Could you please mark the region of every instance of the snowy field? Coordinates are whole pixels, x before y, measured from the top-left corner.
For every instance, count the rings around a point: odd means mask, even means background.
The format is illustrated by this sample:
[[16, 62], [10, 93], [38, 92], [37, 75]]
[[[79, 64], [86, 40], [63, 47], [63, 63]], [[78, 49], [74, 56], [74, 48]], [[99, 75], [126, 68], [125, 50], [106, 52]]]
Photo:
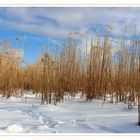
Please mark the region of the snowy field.
[[0, 132], [3, 133], [140, 133], [140, 128], [137, 124], [137, 109], [128, 110], [127, 105], [119, 103], [120, 104], [115, 104], [105, 103], [102, 109], [102, 101], [94, 100], [91, 102], [87, 102], [83, 99], [80, 99], [79, 96], [72, 100], [68, 99], [64, 102], [58, 103], [58, 106], [50, 105], [40, 105], [40, 98], [33, 95], [26, 96], [19, 98], [12, 97], [9, 99], [7, 99], [0, 97]]

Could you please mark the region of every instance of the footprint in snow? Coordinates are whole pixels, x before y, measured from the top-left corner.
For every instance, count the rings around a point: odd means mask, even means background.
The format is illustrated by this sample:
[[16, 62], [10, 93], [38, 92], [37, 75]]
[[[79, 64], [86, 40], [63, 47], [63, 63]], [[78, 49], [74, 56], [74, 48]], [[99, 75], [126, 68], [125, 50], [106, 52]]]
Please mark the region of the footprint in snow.
[[44, 120], [42, 116], [39, 116], [38, 121], [39, 119], [39, 122], [43, 125], [44, 124]]

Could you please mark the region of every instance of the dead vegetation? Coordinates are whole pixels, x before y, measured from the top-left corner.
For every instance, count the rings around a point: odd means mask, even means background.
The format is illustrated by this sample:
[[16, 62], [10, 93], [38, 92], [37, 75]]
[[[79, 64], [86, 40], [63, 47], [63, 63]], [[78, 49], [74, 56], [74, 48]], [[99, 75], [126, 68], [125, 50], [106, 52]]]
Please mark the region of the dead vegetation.
[[[73, 38], [68, 38], [67, 43], [60, 48], [54, 56], [48, 54], [47, 49], [42, 56], [33, 64], [27, 65], [23, 67], [20, 60], [15, 59], [15, 57], [11, 57], [11, 52], [7, 52], [2, 48], [0, 52], [0, 88], [2, 95], [8, 97], [19, 94], [19, 89], [21, 95], [25, 91], [31, 90], [35, 93], [42, 93], [42, 104], [47, 103], [52, 103], [56, 105], [59, 101], [63, 100], [66, 93], [68, 93], [72, 96], [79, 92], [82, 92], [82, 95], [86, 96], [87, 100], [97, 99], [108, 100], [108, 96], [110, 98], [110, 102], [123, 102], [128, 104], [128, 109], [130, 109], [134, 106], [138, 106], [138, 110], [139, 114], [138, 119], [138, 123], [140, 126], [140, 42], [137, 37], [136, 27], [132, 35], [132, 39], [128, 42], [125, 38], [125, 29], [122, 36], [122, 37], [116, 46], [117, 50], [113, 52], [113, 42], [114, 40], [110, 40], [109, 36], [106, 33], [103, 39], [98, 36], [96, 41], [91, 41], [90, 46], [86, 44], [84, 49], [78, 46]], [[89, 51], [87, 51], [87, 47], [91, 47]]]

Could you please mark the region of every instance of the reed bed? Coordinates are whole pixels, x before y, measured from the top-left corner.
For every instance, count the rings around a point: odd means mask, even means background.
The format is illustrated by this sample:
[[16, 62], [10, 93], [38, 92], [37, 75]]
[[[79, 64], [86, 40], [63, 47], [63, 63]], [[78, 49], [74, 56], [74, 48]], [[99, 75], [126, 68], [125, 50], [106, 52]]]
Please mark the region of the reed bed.
[[[0, 90], [2, 95], [8, 98], [11, 96], [20, 96], [26, 91], [32, 90], [34, 94], [40, 93], [42, 96], [41, 104], [48, 103], [57, 104], [57, 102], [64, 100], [64, 96], [67, 94], [74, 96], [78, 93], [81, 92], [83, 96], [85, 96], [87, 100], [98, 99], [106, 101], [110, 98], [110, 102], [113, 103], [122, 102], [128, 104], [128, 109], [130, 109], [134, 106], [138, 106], [138, 123], [140, 126], [140, 41], [137, 36], [136, 29], [135, 27], [131, 40], [130, 39], [129, 44], [125, 38], [125, 30], [123, 33], [122, 37], [118, 43], [117, 41], [117, 51], [113, 52], [113, 42], [114, 40], [110, 40], [109, 35], [105, 33], [103, 40], [98, 36], [96, 42], [92, 40], [90, 46], [85, 45], [85, 48], [79, 47], [73, 38], [68, 38], [65, 44], [59, 48], [56, 52], [55, 56], [49, 55], [47, 50], [42, 54], [34, 64], [30, 64], [25, 66], [21, 66], [21, 61], [17, 60], [13, 57], [9, 57], [11, 53], [7, 54], [2, 48], [0, 51]], [[90, 47], [90, 49], [87, 53], [87, 47]]]

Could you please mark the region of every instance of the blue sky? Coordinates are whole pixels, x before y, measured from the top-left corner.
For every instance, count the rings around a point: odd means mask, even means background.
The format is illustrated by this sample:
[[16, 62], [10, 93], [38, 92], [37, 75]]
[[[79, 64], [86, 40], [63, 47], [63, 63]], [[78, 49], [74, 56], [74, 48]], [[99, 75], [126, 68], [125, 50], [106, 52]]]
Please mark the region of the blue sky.
[[[10, 41], [12, 48], [20, 48], [24, 50], [24, 60], [30, 63], [34, 62], [37, 57], [39, 52], [43, 52], [43, 49], [45, 45], [49, 46], [52, 51], [53, 51], [55, 47], [59, 47], [60, 41], [66, 38], [69, 32], [79, 32], [84, 35], [86, 34], [88, 29], [92, 27], [92, 35], [98, 30], [100, 33], [102, 35], [106, 29], [106, 24], [111, 24], [113, 27], [113, 33], [109, 34], [116, 39], [120, 37], [125, 26], [128, 26], [128, 30], [126, 34], [127, 38], [130, 38], [130, 34], [132, 34], [132, 30], [136, 23], [137, 29], [138, 34], [140, 34], [139, 26], [140, 22], [140, 8], [132, 7], [134, 8], [111, 8], [105, 7], [101, 8], [87, 7], [88, 8], [83, 7], [79, 8], [57, 7], [19, 7], [0, 7], [0, 40], [8, 39]], [[17, 37], [22, 39], [20, 40], [16, 40]]]

